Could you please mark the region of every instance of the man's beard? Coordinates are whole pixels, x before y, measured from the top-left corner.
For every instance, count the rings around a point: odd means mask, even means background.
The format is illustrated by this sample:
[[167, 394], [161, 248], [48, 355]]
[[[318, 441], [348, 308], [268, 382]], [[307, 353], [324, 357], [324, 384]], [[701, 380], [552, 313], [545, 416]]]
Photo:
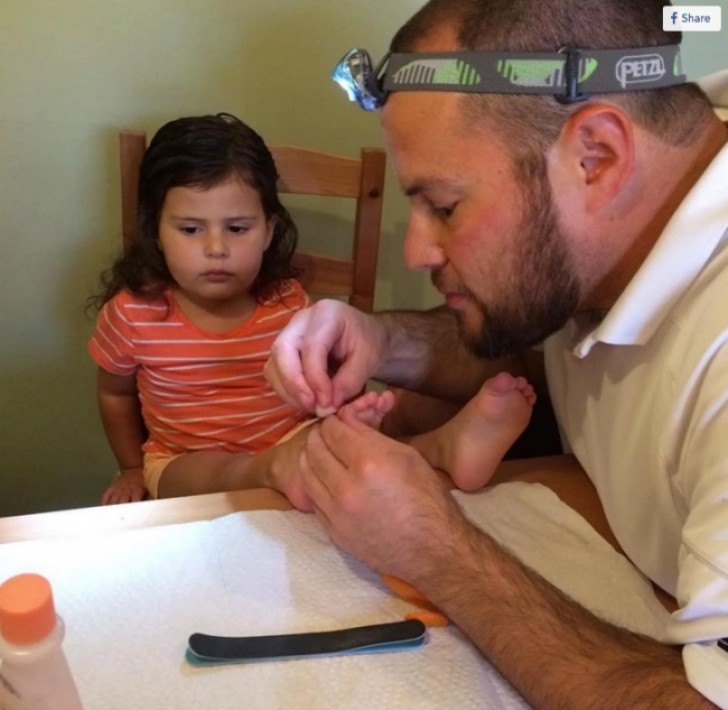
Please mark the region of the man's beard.
[[537, 344], [561, 328], [574, 313], [579, 301], [579, 285], [573, 271], [565, 237], [559, 228], [547, 178], [543, 175], [532, 179], [523, 194], [526, 211], [515, 231], [514, 258], [511, 269], [511, 285], [499, 303], [486, 304], [469, 291], [470, 300], [480, 312], [480, 332], [468, 331], [463, 314], [455, 310], [463, 343], [477, 356], [490, 359], [512, 354]]

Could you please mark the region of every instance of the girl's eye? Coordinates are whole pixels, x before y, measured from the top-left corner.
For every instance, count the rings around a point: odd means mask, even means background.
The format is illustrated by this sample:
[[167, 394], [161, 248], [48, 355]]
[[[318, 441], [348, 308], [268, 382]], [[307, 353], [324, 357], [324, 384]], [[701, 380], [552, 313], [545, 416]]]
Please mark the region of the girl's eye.
[[243, 234], [248, 231], [248, 227], [245, 225], [230, 225], [228, 229], [234, 234]]
[[179, 231], [187, 235], [193, 235], [199, 233], [199, 227], [192, 225], [183, 225], [179, 227]]

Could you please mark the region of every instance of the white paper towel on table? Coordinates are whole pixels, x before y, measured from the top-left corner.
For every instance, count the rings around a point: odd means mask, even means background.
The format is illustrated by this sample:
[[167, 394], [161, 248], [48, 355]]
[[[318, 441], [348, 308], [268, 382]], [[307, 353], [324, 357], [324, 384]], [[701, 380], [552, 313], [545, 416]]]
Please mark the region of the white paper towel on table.
[[[183, 661], [187, 638], [193, 632], [227, 635], [258, 635], [315, 631], [399, 620], [412, 607], [389, 593], [375, 573], [333, 547], [315, 517], [295, 512], [259, 511], [233, 514], [214, 521], [136, 530], [72, 540], [16, 543], [0, 545], [0, 580], [27, 570], [42, 573], [52, 581], [58, 610], [67, 624], [65, 648], [87, 710], [157, 710], [195, 708], [332, 708], [523, 708], [527, 705], [454, 627], [430, 629], [427, 646], [404, 652], [193, 668]], [[667, 616], [644, 579], [577, 515], [541, 485], [512, 483], [473, 495], [455, 494], [469, 516], [546, 577], [605, 618], [658, 637]]]

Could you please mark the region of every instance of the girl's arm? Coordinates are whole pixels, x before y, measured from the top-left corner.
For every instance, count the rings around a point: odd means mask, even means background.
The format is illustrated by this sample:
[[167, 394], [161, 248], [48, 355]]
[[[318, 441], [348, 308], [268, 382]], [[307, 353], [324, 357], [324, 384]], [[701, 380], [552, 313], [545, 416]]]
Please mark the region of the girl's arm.
[[136, 375], [121, 376], [111, 373], [98, 367], [97, 386], [99, 409], [106, 436], [120, 469], [120, 475], [104, 493], [102, 499], [102, 504], [133, 501], [142, 499], [146, 492], [144, 487], [142, 474], [143, 456], [141, 447], [146, 438], [136, 384]]

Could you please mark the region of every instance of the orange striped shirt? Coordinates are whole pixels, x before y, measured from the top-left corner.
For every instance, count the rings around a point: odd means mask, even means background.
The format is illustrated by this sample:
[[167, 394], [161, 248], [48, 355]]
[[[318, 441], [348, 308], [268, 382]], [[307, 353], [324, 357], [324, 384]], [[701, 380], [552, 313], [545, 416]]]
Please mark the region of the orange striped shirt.
[[149, 301], [124, 290], [107, 302], [99, 313], [96, 330], [87, 348], [98, 366], [114, 374], [128, 375], [135, 373], [143, 417], [150, 437], [143, 447], [145, 452], [176, 454], [201, 450], [219, 450], [257, 454], [274, 444], [289, 430], [309, 415], [288, 405], [275, 393], [263, 375], [263, 367], [268, 358], [273, 341], [295, 312], [309, 305], [309, 299], [297, 281], [291, 280], [283, 283], [279, 293], [258, 306], [249, 319], [232, 330], [221, 334], [203, 332], [187, 318], [178, 306], [171, 291], [166, 292], [164, 299]]

